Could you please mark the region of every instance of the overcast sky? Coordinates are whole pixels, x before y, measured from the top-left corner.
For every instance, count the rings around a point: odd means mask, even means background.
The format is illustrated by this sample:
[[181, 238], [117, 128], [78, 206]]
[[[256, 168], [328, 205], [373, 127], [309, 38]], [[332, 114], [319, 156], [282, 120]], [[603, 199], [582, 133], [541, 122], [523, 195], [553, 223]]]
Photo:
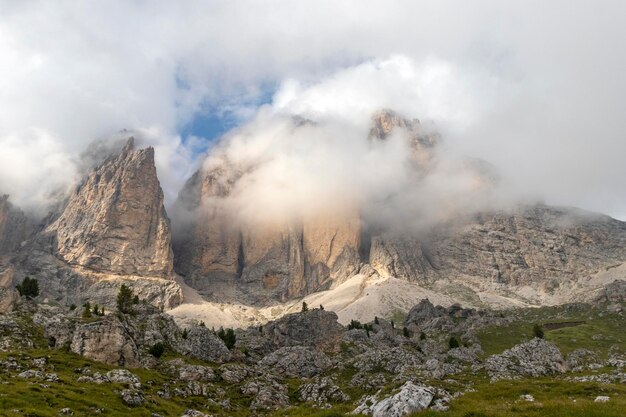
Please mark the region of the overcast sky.
[[392, 107], [409, 116], [434, 122], [451, 152], [484, 158], [495, 165], [510, 188], [550, 203], [577, 206], [626, 219], [626, 48], [625, 1], [363, 1], [108, 1], [104, 2], [0, 0], [0, 192], [11, 194], [14, 201], [26, 208], [42, 207], [53, 198], [50, 193], [71, 185], [79, 175], [75, 160], [89, 142], [109, 136], [124, 128], [140, 131], [144, 142], [156, 146], [159, 173], [168, 201], [172, 201], [184, 180], [197, 168], [199, 155], [224, 131], [255, 118], [260, 107], [347, 118], [361, 116], [373, 108]]

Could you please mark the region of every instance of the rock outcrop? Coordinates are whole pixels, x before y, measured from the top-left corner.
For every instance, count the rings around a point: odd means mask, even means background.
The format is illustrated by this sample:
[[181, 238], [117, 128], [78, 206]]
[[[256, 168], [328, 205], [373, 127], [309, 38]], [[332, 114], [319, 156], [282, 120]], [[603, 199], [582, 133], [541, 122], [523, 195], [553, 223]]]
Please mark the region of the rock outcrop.
[[72, 193], [59, 215], [48, 225], [40, 238], [48, 241], [53, 254], [68, 264], [103, 273], [170, 278], [173, 271], [173, 256], [171, 248], [170, 224], [163, 205], [163, 195], [156, 173], [153, 148], [135, 149], [132, 136], [118, 155], [112, 155], [94, 169]]
[[557, 347], [543, 339], [536, 338], [528, 342], [517, 345], [499, 355], [494, 355], [488, 358], [485, 364], [485, 367], [492, 381], [503, 379], [514, 379], [522, 377], [537, 377], [565, 372], [567, 368], [566, 363]]
[[227, 160], [221, 160], [218, 165], [207, 172], [199, 171], [192, 176], [179, 196], [178, 210], [188, 211], [193, 222], [181, 225], [174, 247], [176, 255], [176, 270], [185, 277], [187, 283], [204, 294], [220, 300], [227, 299], [260, 303], [270, 300], [284, 301], [328, 288], [336, 281], [347, 278], [358, 271], [359, 261], [360, 223], [358, 211], [351, 209], [342, 214], [308, 216], [275, 224], [251, 224], [240, 221], [229, 209], [226, 202], [244, 173], [230, 165]]
[[300, 346], [312, 347], [318, 350], [328, 352], [338, 351], [344, 329], [337, 321], [338, 317], [335, 313], [328, 311], [317, 309], [313, 309], [305, 312], [291, 314], [269, 323], [263, 327], [262, 332], [263, 337], [267, 338], [275, 348], [281, 347]]
[[604, 216], [573, 209], [537, 205], [521, 207], [511, 212], [482, 213], [464, 221], [438, 226], [420, 238], [413, 236], [382, 235], [374, 238], [369, 256], [370, 263], [380, 274], [428, 284], [445, 277], [471, 276], [490, 282], [514, 286], [531, 285], [546, 290], [553, 290], [562, 284], [626, 260], [626, 223]]

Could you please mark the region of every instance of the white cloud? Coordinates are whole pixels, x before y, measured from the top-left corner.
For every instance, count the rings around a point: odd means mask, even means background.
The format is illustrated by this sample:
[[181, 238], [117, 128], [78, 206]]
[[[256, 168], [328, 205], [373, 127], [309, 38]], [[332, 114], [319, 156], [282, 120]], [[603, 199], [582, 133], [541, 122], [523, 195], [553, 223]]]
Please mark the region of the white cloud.
[[[433, 118], [445, 133], [448, 147], [457, 152], [482, 156], [499, 166], [505, 178], [525, 192], [543, 196], [549, 201], [626, 216], [626, 194], [623, 187], [626, 121], [622, 114], [626, 104], [626, 54], [621, 43], [626, 35], [622, 19], [626, 12], [623, 1], [577, 2], [563, 0], [551, 2], [451, 1], [277, 1], [263, 2], [235, 1], [136, 1], [80, 2], [67, 0], [53, 3], [44, 1], [0, 2], [0, 158], [10, 163], [0, 170], [0, 192], [10, 192], [17, 203], [31, 207], [47, 200], [46, 191], [35, 191], [43, 178], [52, 182], [49, 187], [62, 186], [64, 178], [49, 180], [59, 173], [71, 177], [65, 161], [72, 161], [92, 139], [104, 137], [124, 128], [145, 131], [161, 147], [158, 170], [170, 201], [194, 160], [177, 132], [202, 108], [227, 109], [247, 118], [254, 114], [249, 104], [269, 86], [282, 86], [275, 105], [314, 112], [333, 110], [339, 115], [348, 111], [346, 106], [360, 106], [363, 113], [377, 101], [421, 119]], [[386, 74], [359, 95], [355, 89], [370, 73]], [[45, 138], [47, 153], [31, 149], [33, 131]], [[346, 93], [330, 103], [317, 100], [313, 95], [336, 92]]]

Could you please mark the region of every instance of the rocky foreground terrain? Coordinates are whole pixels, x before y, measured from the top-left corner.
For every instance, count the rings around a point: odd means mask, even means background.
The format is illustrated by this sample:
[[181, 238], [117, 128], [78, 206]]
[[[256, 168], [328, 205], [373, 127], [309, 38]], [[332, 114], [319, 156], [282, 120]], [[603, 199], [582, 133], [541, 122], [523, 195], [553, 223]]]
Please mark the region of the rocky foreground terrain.
[[[85, 314], [85, 308], [68, 308], [19, 297], [12, 289], [0, 292], [0, 414], [39, 416], [74, 415], [228, 416], [263, 415], [371, 415], [377, 417], [399, 417], [419, 412], [467, 416], [554, 415], [593, 415], [618, 416], [626, 406], [626, 339], [624, 335], [626, 291], [623, 281], [615, 281], [592, 305], [574, 304], [551, 308], [510, 310], [505, 312], [436, 306], [424, 298], [402, 318], [386, 319], [378, 318], [368, 323], [352, 322], [348, 327], [339, 324], [335, 313], [313, 306], [258, 327], [234, 331], [234, 339], [200, 323], [180, 328], [168, 314], [140, 299], [125, 313], [114, 311]], [[533, 337], [533, 322], [543, 329], [543, 338]]]

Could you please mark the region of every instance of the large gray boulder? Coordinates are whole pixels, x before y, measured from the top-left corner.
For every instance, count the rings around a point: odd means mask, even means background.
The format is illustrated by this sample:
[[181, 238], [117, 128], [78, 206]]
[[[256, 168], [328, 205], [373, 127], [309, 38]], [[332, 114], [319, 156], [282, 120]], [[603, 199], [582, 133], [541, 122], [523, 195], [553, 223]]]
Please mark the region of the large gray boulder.
[[189, 329], [187, 336], [176, 349], [179, 353], [203, 360], [211, 362], [221, 363], [230, 360], [231, 354], [223, 341], [210, 330], [203, 326], [196, 326]]
[[279, 349], [262, 359], [258, 364], [269, 367], [277, 373], [283, 375], [291, 377], [312, 377], [332, 367], [332, 362], [324, 353], [305, 347], [296, 346], [294, 347], [286, 347]]
[[291, 346], [308, 346], [323, 351], [337, 352], [339, 349], [344, 330], [343, 326], [337, 322], [338, 316], [333, 312], [317, 309], [313, 309], [305, 312], [290, 314], [267, 324], [263, 328], [263, 335], [270, 340], [271, 344], [276, 348]]
[[371, 415], [374, 417], [401, 417], [424, 410], [432, 404], [437, 390], [433, 387], [416, 384], [408, 380], [401, 388], [399, 392], [378, 402], [378, 395], [366, 396], [360, 401], [359, 406], [350, 414], [362, 414]]
[[492, 381], [503, 379], [515, 379], [523, 376], [536, 377], [561, 373], [565, 371], [567, 367], [559, 349], [554, 345], [543, 339], [536, 338], [528, 342], [517, 345], [501, 354], [490, 356], [485, 363], [485, 367]]
[[100, 362], [122, 366], [136, 367], [140, 365], [140, 355], [137, 345], [123, 324], [116, 315], [109, 315], [98, 321], [77, 326], [74, 332], [70, 345], [70, 350], [75, 353], [93, 360]]

